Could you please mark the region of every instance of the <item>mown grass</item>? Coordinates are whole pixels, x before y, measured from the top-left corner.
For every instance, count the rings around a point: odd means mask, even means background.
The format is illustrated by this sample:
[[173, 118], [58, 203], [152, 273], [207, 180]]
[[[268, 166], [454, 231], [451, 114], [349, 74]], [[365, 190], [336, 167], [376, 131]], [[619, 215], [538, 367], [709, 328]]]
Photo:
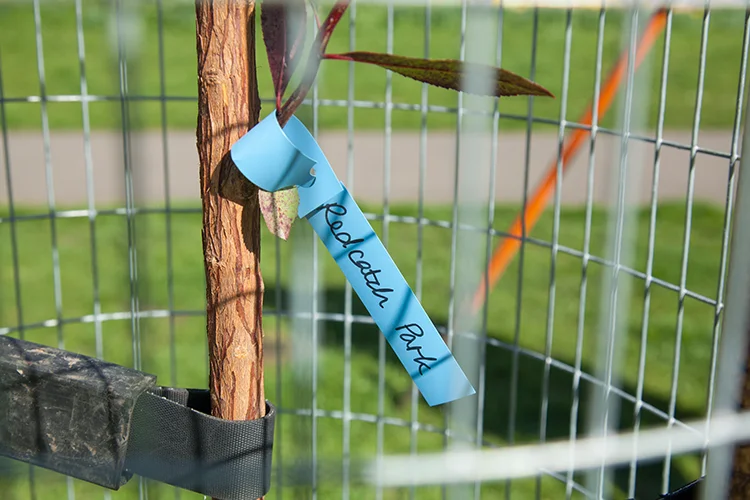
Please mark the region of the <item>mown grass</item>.
[[[155, 0], [140, 2], [135, 22], [122, 21], [120, 33], [130, 59], [127, 75], [130, 95], [145, 98], [131, 101], [132, 126], [158, 128], [162, 120], [159, 95], [177, 97], [167, 103], [166, 123], [168, 127], [190, 129], [195, 126], [197, 93], [194, 4], [188, 1], [164, 2], [160, 13]], [[75, 10], [72, 2], [41, 2], [41, 48], [37, 50], [32, 2], [0, 2], [0, 65], [4, 95], [10, 99], [41, 93], [37, 54], [44, 54], [45, 91], [49, 94], [76, 95], [82, 93]], [[703, 128], [726, 128], [732, 125], [735, 113], [744, 17], [737, 11], [713, 11], [708, 26], [705, 78], [701, 121]], [[89, 94], [113, 98], [90, 103], [91, 121], [93, 128], [120, 128], [120, 75], [117, 64], [117, 28], [111, 4], [98, 0], [83, 1], [83, 32], [85, 44], [85, 74]], [[689, 128], [693, 122], [700, 55], [702, 14], [678, 12], [673, 17], [668, 75], [665, 126], [673, 128]], [[541, 10], [538, 14], [538, 33], [534, 79], [551, 90], [558, 99], [535, 99], [532, 114], [538, 118], [559, 119], [561, 110], [566, 13], [558, 10]], [[567, 119], [573, 120], [584, 110], [594, 93], [598, 13], [587, 10], [573, 11]], [[532, 75], [532, 35], [535, 16], [534, 10], [507, 10], [503, 16], [501, 66], [525, 76]], [[436, 6], [432, 9], [428, 56], [436, 58], [455, 58], [460, 55], [460, 8]], [[396, 53], [420, 57], [425, 55], [424, 8], [399, 7], [394, 10], [393, 47]], [[356, 50], [386, 51], [387, 17], [385, 7], [362, 4], [356, 7]], [[352, 97], [355, 101], [384, 101], [387, 74], [379, 68], [355, 64]], [[322, 63], [319, 99], [344, 100], [348, 99], [349, 63], [330, 61]], [[648, 102], [648, 120], [652, 126], [656, 119], [664, 38], [662, 34], [646, 61], [648, 95], [636, 95], [637, 103]], [[623, 45], [626, 15], [613, 9], [606, 14], [602, 70], [604, 74], [612, 67]], [[10, 128], [40, 128], [40, 104], [10, 101], [5, 105]], [[80, 129], [83, 123], [80, 103], [49, 103], [49, 123], [55, 129]], [[393, 75], [392, 102], [418, 105], [421, 101], [421, 84]], [[353, 116], [356, 128], [383, 129], [384, 110], [357, 108]], [[320, 111], [319, 123], [324, 129], [343, 128], [347, 125], [346, 109], [325, 107]], [[421, 122], [420, 111], [395, 110], [392, 125], [397, 129], [418, 128]], [[503, 115], [526, 117], [528, 110], [527, 98], [501, 99], [500, 110]], [[349, 15], [342, 21], [331, 42], [330, 52], [349, 51]], [[258, 67], [261, 95], [272, 95], [263, 43], [258, 41]], [[432, 88], [428, 92], [430, 105], [456, 107], [458, 97], [454, 92]], [[431, 129], [455, 126], [454, 114], [435, 112], [427, 118]], [[523, 127], [526, 121], [507, 117], [500, 122], [503, 129]], [[606, 127], [617, 125], [614, 112], [602, 121]], [[160, 40], [163, 44], [163, 68], [159, 58]]]
[[[142, 370], [158, 375], [160, 383], [205, 388], [207, 377], [204, 307], [204, 280], [201, 251], [200, 214], [196, 211], [171, 214], [172, 274], [168, 273], [166, 224], [163, 213], [141, 214], [134, 217], [138, 264], [138, 293], [140, 310], [170, 309], [169, 283], [173, 285], [172, 308], [177, 311], [172, 330], [169, 318], [142, 319], [138, 327]], [[520, 347], [543, 353], [548, 342], [553, 359], [575, 365], [582, 263], [579, 257], [558, 253], [554, 275], [556, 299], [552, 312], [553, 331], [547, 332], [551, 257], [550, 248], [529, 243], [525, 247], [522, 271], [517, 258], [489, 298], [488, 336], [511, 345], [517, 333]], [[569, 373], [553, 367], [548, 383], [548, 415], [544, 427], [541, 418], [544, 382], [544, 362], [521, 355], [515, 368], [512, 353], [503, 347], [488, 346], [484, 422], [485, 439], [491, 443], [538, 442], [543, 427], [549, 440], [568, 437], [574, 377]], [[36, 323], [56, 317], [50, 224], [49, 220], [21, 220], [16, 226], [19, 255], [20, 298], [15, 295], [9, 223], [0, 224], [0, 327]], [[351, 412], [378, 414], [379, 332], [369, 325], [353, 324], [351, 366], [345, 364], [343, 325], [321, 321], [317, 401], [320, 410], [342, 410], [346, 369], [351, 370]], [[682, 337], [677, 388], [677, 418], [697, 417], [705, 410], [715, 308], [688, 296], [684, 300]], [[679, 305], [679, 294], [654, 283], [650, 291], [643, 400], [666, 412], [669, 406]], [[265, 316], [267, 361], [266, 376], [267, 397], [288, 409], [309, 406], [310, 372], [292, 365], [292, 349], [309, 349], [305, 327]], [[77, 318], [94, 312], [91, 236], [88, 219], [57, 219], [62, 318]], [[123, 216], [101, 215], [96, 220], [95, 237], [98, 296], [103, 314], [130, 310], [127, 221]], [[722, 216], [721, 210], [707, 206], [694, 207], [686, 288], [707, 297], [715, 297], [718, 283]], [[427, 225], [423, 230], [423, 304], [436, 325], [445, 325], [449, 318], [451, 234], [447, 229]], [[643, 313], [644, 281], [621, 272], [619, 284], [630, 300], [623, 324], [619, 357], [624, 391], [636, 393]], [[653, 267], [653, 277], [672, 283], [679, 283], [685, 212], [681, 205], [661, 205], [658, 211]], [[293, 232], [293, 242], [281, 243], [278, 256], [273, 241], [264, 230], [262, 251], [267, 311], [290, 308], [291, 248], [310, 236], [301, 223]], [[597, 361], [597, 336], [603, 303], [602, 284], [608, 268], [592, 261], [588, 266], [581, 363], [583, 371], [594, 372]], [[93, 355], [97, 353], [96, 324], [70, 322], [59, 328], [28, 328], [23, 332], [27, 339]], [[411, 419], [411, 383], [389, 348], [385, 348], [384, 416]], [[276, 440], [282, 463], [288, 468], [295, 457], [309, 458], [309, 418], [282, 415]], [[387, 245], [409, 283], [415, 284], [418, 235], [414, 225], [391, 222]], [[133, 337], [130, 320], [114, 320], [101, 323], [101, 345], [103, 358], [127, 365], [133, 365]], [[329, 256], [322, 250], [319, 265], [322, 310], [334, 312], [344, 311], [344, 279]], [[335, 418], [318, 419], [318, 453], [321, 461], [341, 459], [343, 448], [343, 423]], [[562, 209], [559, 244], [572, 249], [582, 250], [585, 220], [582, 209]], [[356, 421], [351, 424], [351, 457], [373, 457], [377, 449], [376, 424]], [[8, 468], [2, 482], [3, 498], [31, 499], [26, 468], [5, 464]], [[648, 215], [644, 210], [635, 216], [633, 268], [642, 271], [646, 268]], [[657, 498], [661, 483], [661, 463], [639, 466], [638, 498]], [[36, 469], [36, 499], [65, 496], [65, 478]], [[386, 453], [409, 452], [409, 428], [385, 425], [383, 447]], [[599, 208], [593, 213], [591, 254], [606, 255], [607, 212]], [[672, 462], [672, 488], [700, 475], [696, 457], [677, 457]], [[319, 498], [340, 498], [340, 486], [329, 482], [339, 470], [322, 470]], [[444, 424], [442, 410], [419, 402], [418, 420], [441, 428]], [[511, 498], [534, 498], [535, 480], [513, 481]], [[514, 434], [509, 435], [511, 384], [514, 368], [519, 376]], [[419, 431], [418, 450], [427, 451], [442, 447], [442, 435]], [[564, 484], [545, 477], [540, 498], [563, 498]], [[553, 216], [547, 212], [531, 236], [546, 241], [551, 239]], [[76, 498], [101, 498], [104, 492], [99, 488], [75, 480]], [[587, 402], [596, 394], [593, 385], [582, 381], [579, 423], [585, 422]], [[496, 228], [503, 230], [515, 213], [515, 206], [496, 209]], [[613, 498], [625, 498], [627, 470], [617, 470]], [[505, 484], [485, 484], [481, 498], [505, 498]], [[149, 498], [173, 498], [171, 489], [148, 481]], [[428, 207], [426, 218], [450, 221], [450, 208]], [[134, 480], [112, 498], [130, 499], [138, 495], [138, 483]], [[621, 427], [633, 425], [633, 404], [622, 403]], [[373, 488], [353, 485], [352, 498], [375, 498]], [[416, 498], [439, 498], [439, 488], [420, 488]], [[407, 498], [407, 489], [386, 490], [384, 499]], [[416, 215], [414, 206], [392, 207], [391, 214]], [[300, 491], [285, 487], [284, 498], [299, 498]], [[355, 296], [354, 314], [367, 314]], [[659, 420], [644, 414], [644, 425], [656, 424]], [[274, 275], [280, 258], [281, 277]], [[22, 209], [21, 214], [40, 213]]]

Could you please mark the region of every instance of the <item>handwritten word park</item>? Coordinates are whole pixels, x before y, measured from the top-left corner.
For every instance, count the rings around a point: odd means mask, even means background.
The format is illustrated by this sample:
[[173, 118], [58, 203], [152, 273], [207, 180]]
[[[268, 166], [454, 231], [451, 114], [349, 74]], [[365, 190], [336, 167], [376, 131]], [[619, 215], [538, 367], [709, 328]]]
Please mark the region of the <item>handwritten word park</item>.
[[437, 358], [424, 356], [422, 352], [423, 346], [414, 343], [417, 339], [423, 337], [424, 331], [421, 326], [415, 323], [411, 323], [396, 328], [396, 332], [407, 330], [400, 334], [399, 338], [406, 343], [406, 347], [407, 351], [416, 351], [417, 356], [412, 360], [419, 365], [419, 371], [420, 375], [423, 375], [423, 368], [430, 370], [431, 368], [427, 362], [430, 361], [436, 361]]

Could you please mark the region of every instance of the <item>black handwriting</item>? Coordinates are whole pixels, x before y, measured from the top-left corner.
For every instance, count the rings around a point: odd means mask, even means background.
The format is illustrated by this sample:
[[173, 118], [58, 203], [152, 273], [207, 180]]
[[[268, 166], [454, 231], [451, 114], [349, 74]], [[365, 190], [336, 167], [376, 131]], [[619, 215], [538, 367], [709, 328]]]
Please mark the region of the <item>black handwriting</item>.
[[[353, 250], [349, 252], [348, 256], [350, 260], [360, 271], [365, 280], [365, 282], [372, 292], [373, 295], [381, 299], [379, 304], [381, 308], [383, 308], [383, 304], [388, 301], [388, 297], [382, 294], [393, 292], [393, 289], [387, 288], [380, 288], [381, 284], [377, 274], [383, 271], [379, 269], [372, 269], [372, 265], [364, 259], [365, 255], [364, 252], [360, 250]], [[353, 257], [356, 253], [358, 257]]]
[[406, 343], [406, 347], [407, 351], [416, 351], [417, 357], [412, 360], [419, 365], [419, 371], [420, 375], [423, 375], [423, 368], [430, 370], [431, 368], [427, 362], [428, 361], [436, 361], [438, 358], [430, 357], [425, 357], [422, 352], [422, 346], [412, 344], [416, 339], [422, 337], [424, 334], [422, 327], [415, 323], [411, 323], [397, 327], [396, 331], [406, 330], [409, 333], [400, 333], [399, 338]]
[[345, 249], [350, 245], [355, 245], [364, 241], [363, 239], [352, 239], [352, 235], [344, 231], [339, 231], [343, 226], [343, 221], [339, 220], [331, 221], [328, 215], [332, 214], [341, 217], [347, 214], [346, 208], [338, 204], [325, 204], [326, 213], [325, 215], [326, 221], [333, 235], [338, 242], [342, 244], [343, 248]]
[[[365, 258], [365, 254], [362, 250], [354, 249], [348, 252], [349, 260], [357, 267], [364, 278], [366, 284], [374, 296], [381, 300], [379, 303], [380, 308], [384, 308], [384, 304], [389, 300], [388, 293], [393, 293], [393, 289], [385, 287], [381, 284], [378, 274], [383, 271], [380, 269], [373, 269], [372, 264]], [[346, 215], [347, 211], [344, 206], [337, 204], [326, 204], [324, 207], [326, 211], [325, 216], [327, 224], [333, 236], [342, 246], [345, 250], [349, 245], [355, 245], [364, 241], [362, 238], [355, 239], [347, 232], [342, 229], [344, 224], [343, 220], [331, 220], [330, 215], [341, 217]]]

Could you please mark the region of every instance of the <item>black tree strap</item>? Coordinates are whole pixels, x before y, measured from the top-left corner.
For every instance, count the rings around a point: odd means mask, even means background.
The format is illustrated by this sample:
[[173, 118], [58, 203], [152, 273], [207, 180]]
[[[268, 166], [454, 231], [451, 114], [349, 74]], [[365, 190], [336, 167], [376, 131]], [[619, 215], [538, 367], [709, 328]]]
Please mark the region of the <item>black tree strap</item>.
[[275, 408], [267, 401], [266, 416], [258, 420], [242, 421], [223, 420], [211, 416], [208, 391], [155, 386], [156, 377], [148, 374], [86, 356], [0, 335], [0, 454], [116, 490], [128, 481], [134, 473], [217, 498], [232, 500], [261, 497], [268, 492], [270, 485]]
[[158, 387], [142, 395], [136, 404], [132, 422], [133, 433], [128, 442], [126, 469], [137, 474], [224, 500], [256, 499], [266, 494], [270, 487], [275, 408], [267, 402], [265, 417], [256, 420], [230, 421], [211, 417], [209, 393], [205, 390], [190, 390]]

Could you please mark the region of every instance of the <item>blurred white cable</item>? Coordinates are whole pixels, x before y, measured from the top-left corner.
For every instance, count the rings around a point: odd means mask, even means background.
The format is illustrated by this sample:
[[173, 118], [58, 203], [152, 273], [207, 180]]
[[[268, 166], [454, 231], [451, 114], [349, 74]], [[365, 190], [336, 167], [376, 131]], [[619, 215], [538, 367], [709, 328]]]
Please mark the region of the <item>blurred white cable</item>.
[[[707, 441], [709, 447], [731, 444], [750, 440], [750, 411], [712, 416], [708, 437], [694, 429], [706, 429], [706, 420], [686, 422], [688, 428], [678, 427], [642, 430], [636, 435], [632, 432], [610, 435], [605, 438], [598, 437], [536, 445], [517, 446], [501, 449], [486, 449], [471, 451], [458, 451], [410, 456], [400, 455], [384, 457], [380, 463], [372, 462], [364, 473], [370, 482], [387, 487], [430, 485], [480, 481], [498, 481], [515, 478], [537, 476], [541, 471], [552, 472], [563, 472], [570, 469], [581, 470], [597, 467], [604, 462], [610, 466], [630, 463], [635, 449], [639, 463], [663, 457], [669, 447], [673, 456], [705, 449]], [[575, 463], [571, 463], [571, 457], [575, 457]]]

